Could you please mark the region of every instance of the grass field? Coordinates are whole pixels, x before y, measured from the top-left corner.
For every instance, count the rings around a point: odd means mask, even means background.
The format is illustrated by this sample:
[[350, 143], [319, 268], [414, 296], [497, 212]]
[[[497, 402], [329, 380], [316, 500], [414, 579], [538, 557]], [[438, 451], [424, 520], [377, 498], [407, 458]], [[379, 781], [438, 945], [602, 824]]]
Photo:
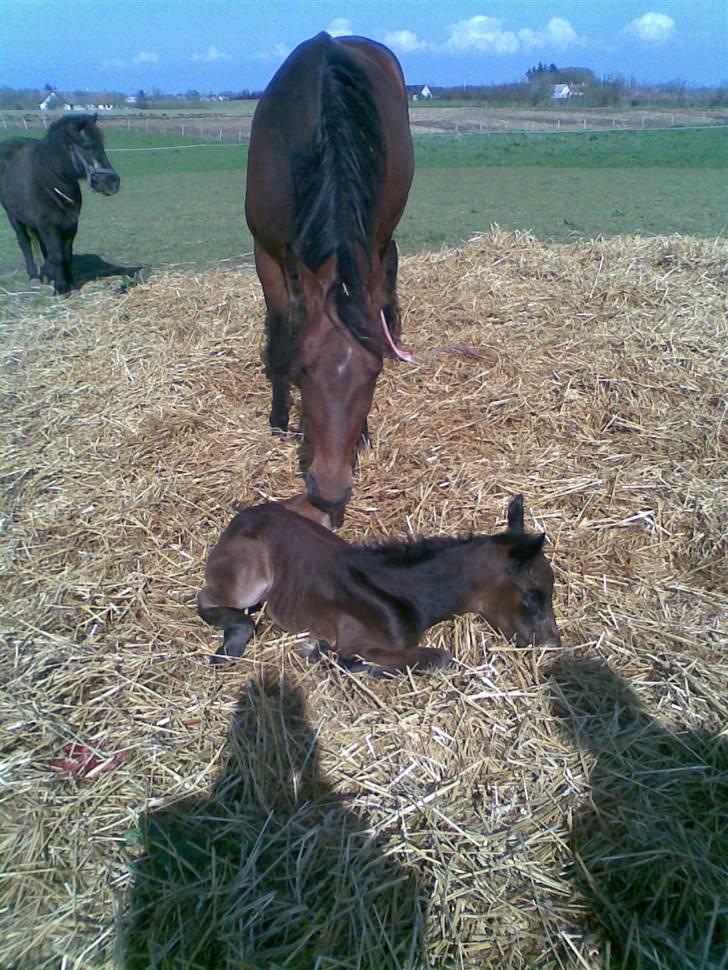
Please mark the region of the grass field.
[[[509, 230], [527, 230], [542, 239], [559, 241], [622, 234], [656, 235], [677, 233], [714, 238], [725, 231], [728, 196], [728, 131], [722, 129], [516, 135], [423, 136], [416, 138], [417, 170], [408, 207], [397, 234], [403, 253], [411, 253], [456, 244], [495, 223]], [[206, 267], [228, 260], [235, 265], [249, 258], [252, 246], [243, 217], [246, 146], [225, 144], [196, 147], [186, 138], [110, 128], [106, 139], [111, 158], [123, 181], [120, 196], [108, 200], [87, 192], [75, 253], [95, 253], [106, 260], [125, 265]], [[21, 255], [9, 226], [4, 219], [0, 225], [0, 283], [14, 288], [23, 280]]]

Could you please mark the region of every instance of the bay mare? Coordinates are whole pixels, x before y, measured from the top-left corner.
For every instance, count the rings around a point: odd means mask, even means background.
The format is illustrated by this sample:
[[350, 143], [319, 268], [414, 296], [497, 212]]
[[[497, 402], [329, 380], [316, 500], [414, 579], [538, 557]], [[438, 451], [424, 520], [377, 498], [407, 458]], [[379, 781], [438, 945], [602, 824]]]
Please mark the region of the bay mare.
[[275, 429], [288, 430], [291, 381], [300, 387], [304, 429], [313, 457], [305, 479], [310, 502], [325, 510], [340, 511], [350, 497], [352, 463], [357, 442], [368, 433], [366, 421], [385, 353], [389, 352], [384, 326], [398, 339], [400, 329], [396, 295], [397, 251], [392, 235], [404, 210], [415, 169], [404, 80], [398, 60], [385, 46], [360, 37], [332, 38], [323, 32], [296, 48], [272, 79], [254, 113], [249, 150], [245, 210], [254, 243], [256, 267], [267, 305], [268, 368], [272, 386], [271, 426]]
[[451, 660], [449, 652], [417, 646], [427, 627], [456, 614], [476, 613], [519, 645], [559, 646], [560, 640], [552, 606], [553, 572], [543, 552], [544, 535], [524, 532], [522, 495], [515, 497], [508, 507], [508, 530], [492, 536], [444, 537], [367, 546], [349, 544], [322, 525], [322, 513], [306, 502], [295, 506], [304, 516], [276, 502], [243, 510], [236, 515], [208, 557], [204, 587], [197, 598], [201, 618], [225, 631], [220, 656], [240, 656], [254, 630], [253, 620], [245, 611], [265, 601], [267, 614], [280, 626], [291, 633], [308, 632], [336, 651], [340, 661], [351, 669], [376, 673], [446, 666]]
[[[53, 282], [54, 293], [66, 295], [72, 288], [72, 251], [82, 204], [79, 180], [86, 178], [92, 190], [108, 196], [118, 192], [121, 180], [108, 161], [96, 115], [67, 115], [52, 123], [43, 139], [13, 138], [0, 142], [0, 201], [5, 209], [23, 255], [29, 278]], [[43, 258], [40, 273], [34, 259], [32, 241], [38, 241]]]

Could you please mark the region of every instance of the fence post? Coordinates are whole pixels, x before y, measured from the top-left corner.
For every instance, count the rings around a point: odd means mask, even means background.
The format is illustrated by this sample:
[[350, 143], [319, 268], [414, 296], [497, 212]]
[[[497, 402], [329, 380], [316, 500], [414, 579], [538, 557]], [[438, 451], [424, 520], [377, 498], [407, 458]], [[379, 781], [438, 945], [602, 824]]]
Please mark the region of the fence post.
[[24, 117], [23, 120], [24, 129], [27, 130], [28, 126], [27, 121]]
[[181, 125], [181, 135], [184, 136], [185, 132], [185, 124]]
[[221, 128], [219, 131], [219, 141], [222, 142], [223, 138], [223, 131]]
[[645, 125], [645, 116], [643, 115], [641, 119], [641, 129], [644, 129]]
[[238, 142], [239, 144], [242, 143], [242, 130], [239, 130], [238, 137]]
[[674, 114], [672, 114], [671, 117], [671, 127], [674, 126]]
[[586, 118], [583, 118], [583, 129], [585, 130], [587, 126], [587, 123]]

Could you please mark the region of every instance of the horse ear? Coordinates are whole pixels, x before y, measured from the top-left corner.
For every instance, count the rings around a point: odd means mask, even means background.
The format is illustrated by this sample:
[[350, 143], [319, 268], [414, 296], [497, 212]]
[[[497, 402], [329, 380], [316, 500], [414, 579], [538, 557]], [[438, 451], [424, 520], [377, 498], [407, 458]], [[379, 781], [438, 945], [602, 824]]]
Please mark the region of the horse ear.
[[519, 494], [513, 498], [508, 507], [507, 514], [508, 530], [514, 532], [524, 532], [523, 494]]
[[519, 567], [523, 567], [542, 551], [545, 540], [545, 533], [537, 534], [526, 534], [516, 537], [513, 542], [508, 551], [511, 558]]

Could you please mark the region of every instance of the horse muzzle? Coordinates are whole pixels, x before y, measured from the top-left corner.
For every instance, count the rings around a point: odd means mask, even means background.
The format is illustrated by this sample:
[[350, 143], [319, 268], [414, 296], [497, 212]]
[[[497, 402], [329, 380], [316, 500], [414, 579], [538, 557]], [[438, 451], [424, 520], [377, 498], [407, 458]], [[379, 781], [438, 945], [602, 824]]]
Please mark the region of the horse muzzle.
[[306, 489], [310, 503], [323, 512], [334, 516], [342, 511], [350, 499], [352, 492], [351, 486], [346, 487], [344, 491], [332, 497], [330, 493], [324, 493], [321, 489], [315, 475], [310, 471], [305, 475]]
[[120, 189], [120, 178], [112, 169], [94, 169], [88, 173], [88, 182], [92, 190], [107, 196], [115, 195]]

